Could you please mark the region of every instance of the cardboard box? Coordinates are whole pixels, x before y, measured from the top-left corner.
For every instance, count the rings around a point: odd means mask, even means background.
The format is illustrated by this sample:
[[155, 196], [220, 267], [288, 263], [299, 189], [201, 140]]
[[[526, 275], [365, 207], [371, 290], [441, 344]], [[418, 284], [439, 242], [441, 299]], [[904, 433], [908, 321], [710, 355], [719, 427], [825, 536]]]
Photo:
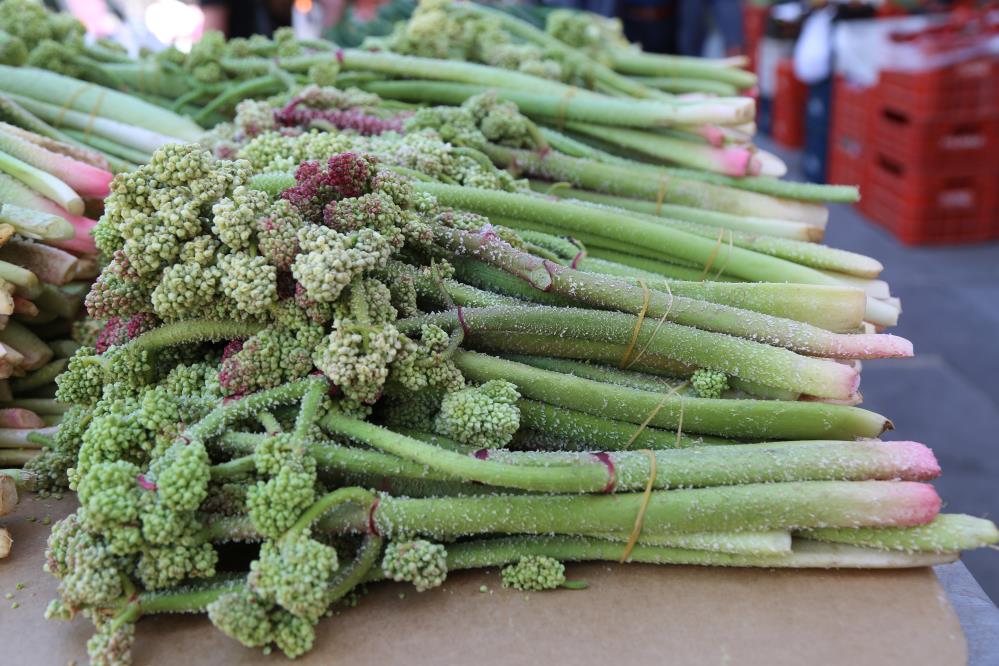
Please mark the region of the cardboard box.
[[[956, 666], [967, 662], [965, 643], [956, 618], [932, 570], [856, 571], [721, 569], [605, 564], [568, 565], [570, 578], [588, 580], [589, 590], [524, 593], [501, 589], [497, 572], [461, 572], [450, 577], [443, 587], [421, 594], [408, 585], [378, 584], [356, 607], [321, 622], [315, 650], [294, 662], [245, 648], [215, 630], [202, 615], [147, 617], [139, 622], [134, 657], [135, 666], [270, 664], [377, 666], [433, 664], [437, 666], [524, 664], [599, 666], [658, 664], [683, 665], [801, 665]], [[21, 666], [87, 664], [85, 644], [93, 629], [83, 617], [70, 622], [45, 621], [41, 615], [55, 591], [55, 579], [41, 571], [47, 527], [27, 519], [59, 518], [74, 508], [72, 500], [44, 500], [28, 497], [13, 515], [2, 519], [16, 540], [11, 558], [0, 561], [0, 596], [12, 591], [21, 607], [11, 610], [11, 600], [0, 600], [0, 663]]]

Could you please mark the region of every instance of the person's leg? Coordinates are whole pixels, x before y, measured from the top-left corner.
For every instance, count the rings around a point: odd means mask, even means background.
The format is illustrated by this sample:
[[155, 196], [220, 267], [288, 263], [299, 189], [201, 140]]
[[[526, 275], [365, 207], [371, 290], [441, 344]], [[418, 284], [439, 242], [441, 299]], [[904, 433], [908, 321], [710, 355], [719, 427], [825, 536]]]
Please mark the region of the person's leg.
[[679, 52], [684, 55], [698, 56], [702, 55], [706, 38], [706, 10], [707, 0], [680, 0], [679, 4], [678, 39]]
[[709, 5], [713, 21], [721, 35], [727, 55], [742, 54], [745, 50], [745, 39], [743, 25], [743, 0], [704, 0], [698, 4]]

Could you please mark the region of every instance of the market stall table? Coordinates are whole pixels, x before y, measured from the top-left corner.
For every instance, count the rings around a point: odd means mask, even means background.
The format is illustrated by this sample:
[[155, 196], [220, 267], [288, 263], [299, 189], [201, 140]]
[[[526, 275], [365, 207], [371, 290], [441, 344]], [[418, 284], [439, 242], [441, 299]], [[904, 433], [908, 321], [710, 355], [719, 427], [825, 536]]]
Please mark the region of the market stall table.
[[[525, 594], [500, 588], [498, 573], [462, 572], [451, 576], [443, 587], [419, 595], [408, 585], [378, 584], [353, 608], [322, 622], [316, 649], [295, 662], [301, 664], [348, 663], [354, 665], [411, 663], [468, 664], [570, 663], [585, 666], [611, 663], [730, 664], [892, 664], [948, 666], [966, 663], [968, 655], [957, 618], [941, 585], [931, 569], [884, 571], [764, 570], [600, 564], [570, 565], [570, 577], [589, 581], [589, 590]], [[20, 665], [86, 663], [85, 643], [93, 627], [82, 617], [68, 624], [41, 619], [57, 581], [42, 571], [46, 516], [53, 521], [67, 514], [76, 502], [28, 497], [6, 523], [16, 540], [11, 558], [0, 563], [0, 594], [13, 593], [0, 607], [0, 642], [4, 647], [4, 663]], [[134, 656], [136, 665], [175, 663], [179, 656], [191, 663], [256, 664], [284, 662], [284, 657], [247, 649], [213, 629], [202, 615], [147, 618], [140, 622]], [[987, 633], [998, 625], [988, 618], [988, 598], [974, 596], [973, 579], [960, 567], [940, 569], [962, 615], [978, 665], [988, 663]]]

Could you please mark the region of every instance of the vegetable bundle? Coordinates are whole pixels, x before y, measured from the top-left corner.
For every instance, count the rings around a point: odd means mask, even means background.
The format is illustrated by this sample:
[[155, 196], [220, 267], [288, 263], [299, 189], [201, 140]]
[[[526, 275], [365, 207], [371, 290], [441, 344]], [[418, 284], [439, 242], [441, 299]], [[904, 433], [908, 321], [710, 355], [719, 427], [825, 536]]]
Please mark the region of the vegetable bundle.
[[[105, 266], [84, 299], [100, 330], [65, 361], [55, 394], [4, 401], [2, 406], [54, 417], [17, 430], [18, 455], [0, 475], [26, 491], [75, 490], [81, 508], [52, 529], [45, 566], [61, 583], [48, 617], [88, 616], [97, 629], [88, 646], [94, 664], [128, 664], [136, 620], [154, 613], [204, 612], [222, 632], [251, 647], [277, 647], [291, 658], [310, 650], [319, 621], [369, 581], [406, 581], [422, 591], [444, 583], [448, 570], [500, 566], [503, 585], [532, 591], [579, 584], [566, 579], [565, 563], [582, 560], [774, 567], [910, 567], [953, 561], [961, 551], [999, 542], [999, 532], [989, 520], [944, 513], [930, 482], [941, 470], [923, 444], [878, 440], [892, 425], [887, 417], [859, 408], [860, 359], [911, 357], [910, 342], [881, 332], [899, 315], [874, 259], [820, 245], [827, 201], [850, 199], [855, 190], [785, 183], [768, 176], [767, 159], [739, 139], [747, 106], [740, 100], [671, 98], [627, 77], [626, 56], [647, 62], [622, 44], [608, 52], [549, 50], [593, 79], [595, 91], [561, 92], [563, 83], [475, 63], [334, 48], [281, 35], [274, 40], [207, 40], [185, 55], [172, 52], [135, 61], [65, 39], [87, 66], [58, 74], [20, 67], [13, 117], [99, 148], [89, 131], [73, 134], [41, 105], [55, 91], [30, 88], [28, 80], [68, 82], [56, 104], [99, 116], [103, 98], [126, 88], [214, 127], [205, 135], [171, 111], [144, 131], [104, 136], [106, 151], [128, 162], [111, 182], [93, 238]], [[399, 34], [439, 12], [449, 21], [469, 15], [472, 36], [513, 51], [536, 34], [473, 5], [426, 5]], [[53, 161], [23, 173], [44, 196], [68, 195], [42, 175], [52, 175], [82, 195], [90, 173]], [[127, 109], [105, 119], [137, 128], [141, 119]], [[646, 102], [626, 98], [624, 86], [639, 86]], [[385, 101], [420, 97], [426, 107]]]

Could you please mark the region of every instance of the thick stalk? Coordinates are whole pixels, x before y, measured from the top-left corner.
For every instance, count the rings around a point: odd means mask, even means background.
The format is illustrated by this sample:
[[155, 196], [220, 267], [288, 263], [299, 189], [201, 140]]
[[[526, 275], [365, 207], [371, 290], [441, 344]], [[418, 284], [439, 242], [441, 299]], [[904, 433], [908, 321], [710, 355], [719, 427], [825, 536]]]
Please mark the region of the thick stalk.
[[646, 316], [654, 320], [664, 318], [677, 324], [731, 335], [804, 353], [837, 358], [912, 357], [912, 344], [903, 338], [889, 335], [852, 335], [835, 333], [803, 323], [719, 304], [695, 300], [651, 288], [647, 290], [630, 282], [575, 270], [516, 250], [493, 234], [463, 232], [440, 227], [435, 233], [435, 240], [455, 253], [465, 253], [519, 276], [537, 289], [571, 298], [576, 302], [596, 307], [638, 313], [646, 308]]
[[[737, 124], [750, 120], [753, 114], [752, 104], [744, 100], [731, 104], [708, 101], [681, 105], [649, 100], [625, 100], [591, 93], [545, 79], [532, 80], [531, 87], [522, 87], [519, 81], [506, 80], [509, 75], [519, 73], [503, 70], [482, 73], [485, 78], [475, 78], [481, 74], [477, 71], [463, 78], [452, 78], [452, 72], [435, 70], [432, 74], [421, 77], [411, 77], [439, 80], [375, 81], [360, 83], [361, 88], [387, 99], [438, 104], [459, 105], [470, 97], [487, 92], [493, 93], [500, 99], [515, 103], [520, 111], [534, 120], [554, 124], [571, 120], [608, 125], [646, 128], [680, 126], [707, 122], [724, 125]], [[444, 63], [450, 68], [455, 62], [430, 60], [435, 68]], [[489, 70], [494, 68], [474, 65]]]
[[550, 152], [544, 155], [531, 151], [514, 149], [488, 144], [483, 149], [498, 166], [515, 169], [533, 177], [554, 181], [565, 181], [577, 186], [609, 194], [676, 204], [740, 215], [755, 216], [823, 225], [828, 219], [828, 210], [819, 204], [780, 198], [661, 172], [656, 174], [615, 164], [607, 164]]
[[[628, 562], [635, 563], [775, 568], [852, 568], [875, 569], [923, 567], [954, 561], [958, 555], [955, 551], [938, 555], [890, 553], [862, 548], [794, 540], [790, 554], [764, 553], [743, 554], [663, 547], [637, 544], [631, 552]], [[525, 555], [542, 555], [565, 561], [619, 561], [623, 551], [622, 543], [607, 540], [579, 537], [542, 536], [538, 537], [515, 537], [466, 542], [448, 546], [448, 569], [453, 570], [502, 566], [516, 562]]]
[[756, 84], [756, 76], [751, 72], [735, 68], [721, 67], [699, 58], [649, 53], [621, 48], [612, 48], [607, 51], [612, 61], [612, 66], [615, 70], [629, 75], [648, 76], [697, 77], [725, 83], [741, 89], [748, 89]]
[[58, 425], [40, 428], [0, 428], [0, 449], [40, 449], [41, 445], [37, 441], [33, 441], [28, 437], [33, 434], [45, 437], [54, 437], [58, 429]]
[[[910, 482], [878, 481], [851, 482], [816, 481], [732, 486], [652, 492], [647, 503], [643, 533], [654, 535], [666, 532], [757, 531], [830, 527], [877, 527], [922, 525], [931, 521], [939, 512], [940, 500], [931, 485]], [[537, 496], [523, 495], [427, 499], [383, 497], [369, 519], [368, 511], [348, 514], [349, 526], [366, 532], [370, 518], [380, 534], [389, 537], [416, 534], [445, 538], [483, 534], [588, 534], [606, 532], [630, 532], [643, 501], [642, 493], [612, 495]]]
[[826, 528], [801, 532], [800, 536], [808, 539], [874, 548], [912, 552], [933, 552], [938, 553], [968, 550], [999, 543], [999, 531], [991, 521], [962, 514], [940, 514], [931, 523], [917, 527], [901, 528]]
[[[635, 315], [576, 308], [554, 308], [530, 306], [463, 309], [460, 318], [457, 310], [423, 316], [397, 322], [399, 330], [408, 334], [417, 331], [422, 324], [430, 323], [454, 330], [461, 328], [467, 338], [472, 339], [480, 332], [517, 332], [550, 337], [582, 339], [628, 346], [637, 332], [634, 353], [649, 353], [670, 358], [701, 368], [709, 368], [756, 383], [819, 397], [846, 399], [854, 394], [859, 384], [859, 375], [855, 369], [837, 362], [803, 356], [787, 350], [727, 335], [669, 323], [663, 324], [648, 318], [640, 322]], [[544, 355], [545, 349], [539, 349], [535, 354]]]
[[243, 321], [195, 320], [186, 320], [161, 326], [146, 332], [135, 338], [128, 344], [128, 348], [135, 351], [155, 351], [170, 346], [196, 342], [229, 340], [249, 337], [263, 328], [262, 324]]
[[738, 92], [736, 87], [728, 83], [701, 78], [658, 76], [641, 77], [634, 76], [630, 77], [648, 87], [674, 94], [697, 93], [706, 93], [723, 96], [735, 96]]
[[[717, 265], [728, 275], [755, 282], [787, 282], [805, 284], [842, 286], [844, 282], [821, 271], [788, 261], [685, 232], [604, 210], [518, 194], [452, 186], [433, 183], [416, 183], [414, 187], [434, 195], [440, 203], [506, 219], [528, 220], [560, 229], [564, 233], [575, 235], [579, 231], [630, 244], [635, 237], [643, 237], [648, 250], [710, 268]], [[882, 323], [872, 317], [871, 300], [868, 296], [866, 316], [875, 323]]]
[[636, 212], [692, 222], [731, 230], [805, 241], [822, 241], [823, 229], [812, 224], [774, 219], [736, 215], [686, 206], [615, 196], [569, 187], [553, 187], [552, 183], [540, 181], [532, 181], [531, 186], [534, 190], [561, 198], [574, 199], [611, 206]]
[[664, 398], [662, 394], [608, 384], [536, 368], [479, 353], [459, 351], [452, 358], [467, 380], [480, 383], [493, 379], [504, 379], [515, 384], [523, 397], [594, 415], [639, 424], [648, 421], [649, 426], [675, 431], [680, 423], [684, 432], [754, 440], [787, 440], [876, 438], [892, 425], [882, 416], [859, 408], [816, 402], [792, 402], [761, 400], [733, 400], [692, 398], [675, 396]]

